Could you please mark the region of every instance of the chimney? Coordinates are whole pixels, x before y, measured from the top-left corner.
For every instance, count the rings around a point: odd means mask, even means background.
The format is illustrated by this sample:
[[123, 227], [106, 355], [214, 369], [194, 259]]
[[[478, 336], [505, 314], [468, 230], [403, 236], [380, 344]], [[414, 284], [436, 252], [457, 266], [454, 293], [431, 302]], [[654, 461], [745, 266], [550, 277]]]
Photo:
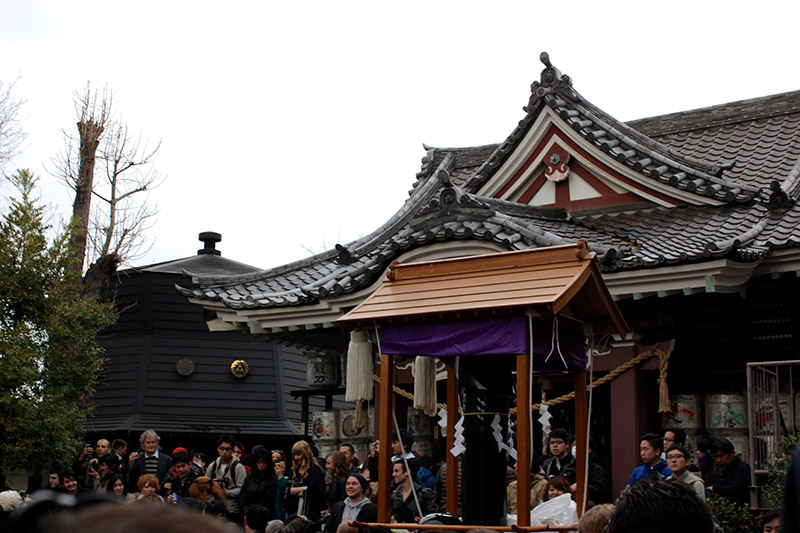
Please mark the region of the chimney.
[[221, 240], [221, 234], [214, 232], [203, 232], [199, 234], [199, 240], [204, 243], [204, 248], [197, 251], [197, 255], [212, 255], [221, 256], [221, 252], [215, 248], [215, 243], [220, 242]]

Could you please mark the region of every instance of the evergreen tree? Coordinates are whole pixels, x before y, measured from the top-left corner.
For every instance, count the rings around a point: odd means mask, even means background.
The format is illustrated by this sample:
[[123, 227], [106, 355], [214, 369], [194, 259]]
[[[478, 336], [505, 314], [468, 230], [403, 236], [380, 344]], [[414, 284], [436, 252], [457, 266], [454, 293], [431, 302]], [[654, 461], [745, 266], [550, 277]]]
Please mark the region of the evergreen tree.
[[103, 363], [101, 349], [96, 340], [97, 333], [114, 320], [112, 305], [82, 295], [80, 269], [74, 269], [76, 259], [69, 243], [69, 230], [49, 239], [53, 229], [45, 223], [44, 209], [36, 195], [36, 178], [25, 169], [5, 178], [17, 191], [16, 196], [8, 198], [8, 206], [0, 221], [0, 474], [43, 471], [55, 464], [68, 465], [72, 456], [81, 446], [81, 432], [90, 407], [88, 402], [94, 391]]

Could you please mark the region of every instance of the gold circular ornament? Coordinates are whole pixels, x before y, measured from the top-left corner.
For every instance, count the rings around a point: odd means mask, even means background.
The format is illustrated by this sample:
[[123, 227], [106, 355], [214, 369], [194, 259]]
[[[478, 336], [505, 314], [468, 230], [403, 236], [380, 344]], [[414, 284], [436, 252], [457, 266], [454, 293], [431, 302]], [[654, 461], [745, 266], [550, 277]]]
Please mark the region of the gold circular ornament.
[[238, 378], [243, 378], [247, 375], [249, 371], [249, 367], [248, 363], [244, 360], [236, 360], [231, 363], [230, 368], [232, 375]]

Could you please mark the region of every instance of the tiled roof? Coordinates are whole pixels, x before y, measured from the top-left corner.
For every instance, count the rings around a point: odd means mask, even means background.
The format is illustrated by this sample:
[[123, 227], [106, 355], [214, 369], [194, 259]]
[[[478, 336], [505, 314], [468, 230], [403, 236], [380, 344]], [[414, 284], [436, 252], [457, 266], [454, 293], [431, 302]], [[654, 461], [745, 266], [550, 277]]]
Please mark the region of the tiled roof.
[[[432, 243], [463, 240], [484, 240], [510, 251], [572, 243], [586, 238], [604, 272], [692, 263], [724, 257], [746, 262], [767, 256], [770, 250], [800, 245], [800, 210], [795, 201], [800, 192], [800, 92], [768, 97], [740, 106], [736, 103], [666, 117], [661, 124], [658, 117], [622, 124], [592, 105], [572, 89], [571, 82], [545, 59], [542, 82], [534, 83], [526, 117], [504, 143], [474, 148], [428, 148], [409, 199], [385, 224], [367, 236], [333, 250], [277, 268], [231, 276], [194, 276], [192, 288], [178, 288], [184, 295], [201, 300], [216, 301], [236, 310], [288, 307], [314, 303], [331, 296], [352, 293], [376, 283], [391, 261], [413, 248]], [[710, 196], [728, 205], [714, 206], [659, 207], [650, 203], [603, 210], [568, 213], [562, 209], [536, 207], [474, 195], [519, 142], [543, 105], [550, 107], [585, 140], [637, 172], [670, 186]], [[709, 119], [712, 126], [704, 127], [703, 120]]]
[[225, 258], [215, 255], [196, 255], [188, 257], [164, 262], [147, 266], [130, 269], [132, 271], [140, 271], [181, 274], [185, 271], [189, 271], [199, 275], [204, 275], [211, 276], [240, 274], [258, 271], [258, 268]]
[[510, 309], [557, 313], [569, 305], [573, 317], [604, 324], [605, 333], [617, 333], [624, 336], [628, 328], [618, 308], [611, 298], [594, 261], [594, 255], [589, 253], [585, 241], [580, 240], [576, 244], [427, 262], [391, 265], [390, 271], [381, 286], [364, 301], [340, 319], [340, 323], [352, 323], [367, 324], [395, 319], [442, 317], [471, 313], [492, 312]]
[[728, 160], [698, 159], [678, 151], [645, 135], [624, 123], [615, 119], [590, 103], [573, 89], [571, 79], [552, 66], [545, 52], [541, 57], [546, 66], [542, 74], [541, 81], [532, 84], [532, 96], [526, 109], [527, 114], [512, 133], [465, 183], [470, 191], [477, 191], [502, 164], [523, 138], [541, 111], [542, 106], [549, 106], [574, 130], [586, 140], [621, 163], [650, 178], [666, 185], [726, 202], [748, 202], [758, 195], [760, 188], [744, 181], [734, 179], [726, 172], [730, 166]]

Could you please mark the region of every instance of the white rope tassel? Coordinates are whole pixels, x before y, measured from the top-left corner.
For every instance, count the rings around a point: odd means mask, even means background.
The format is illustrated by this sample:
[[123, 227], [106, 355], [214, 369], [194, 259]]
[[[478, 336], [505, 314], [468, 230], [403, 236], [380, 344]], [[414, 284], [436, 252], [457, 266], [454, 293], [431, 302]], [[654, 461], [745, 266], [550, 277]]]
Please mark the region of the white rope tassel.
[[436, 361], [434, 357], [417, 356], [415, 359], [415, 364], [414, 396], [413, 407], [422, 410], [427, 416], [434, 416], [437, 411], [436, 376]]
[[367, 331], [355, 330], [351, 332], [347, 358], [346, 395], [345, 401], [354, 402], [360, 400], [373, 400], [373, 369], [372, 346], [368, 339]]

